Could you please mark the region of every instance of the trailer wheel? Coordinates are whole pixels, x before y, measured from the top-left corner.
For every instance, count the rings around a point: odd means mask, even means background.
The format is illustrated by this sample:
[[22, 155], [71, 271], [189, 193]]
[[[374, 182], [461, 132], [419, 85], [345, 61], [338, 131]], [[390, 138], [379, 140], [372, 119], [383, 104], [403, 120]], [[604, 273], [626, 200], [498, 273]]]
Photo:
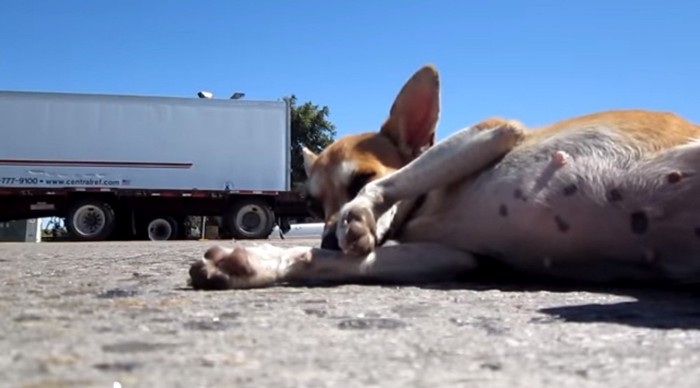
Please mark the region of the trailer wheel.
[[89, 199], [76, 202], [70, 209], [66, 218], [66, 227], [70, 234], [76, 239], [84, 241], [97, 241], [106, 239], [111, 235], [115, 227], [115, 214], [110, 205], [100, 200]]
[[148, 224], [146, 230], [149, 240], [154, 241], [163, 241], [175, 239], [178, 235], [178, 226], [176, 221], [171, 217], [159, 217], [151, 220]]
[[249, 199], [239, 201], [233, 205], [227, 218], [228, 227], [234, 238], [241, 239], [258, 239], [267, 238], [272, 231], [274, 224], [274, 214], [271, 208], [264, 200], [258, 199]]

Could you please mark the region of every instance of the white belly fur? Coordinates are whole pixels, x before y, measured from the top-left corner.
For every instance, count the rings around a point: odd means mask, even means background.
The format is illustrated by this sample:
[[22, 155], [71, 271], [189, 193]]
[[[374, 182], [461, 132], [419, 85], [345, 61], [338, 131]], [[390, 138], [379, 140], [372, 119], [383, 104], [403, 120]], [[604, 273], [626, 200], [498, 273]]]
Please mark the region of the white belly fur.
[[[700, 274], [700, 183], [696, 174], [700, 161], [700, 142], [658, 155], [646, 155], [631, 147], [622, 146], [613, 132], [596, 127], [594, 130], [556, 135], [546, 141], [518, 147], [493, 167], [451, 189], [438, 191], [429, 195], [426, 204], [405, 227], [400, 240], [411, 241], [424, 240], [437, 241], [474, 253], [486, 255], [519, 270], [590, 280], [665, 278], [683, 281], [699, 281]], [[550, 158], [558, 151], [563, 151], [570, 156], [564, 165], [558, 166]], [[679, 172], [683, 174], [678, 181], [668, 177]]]

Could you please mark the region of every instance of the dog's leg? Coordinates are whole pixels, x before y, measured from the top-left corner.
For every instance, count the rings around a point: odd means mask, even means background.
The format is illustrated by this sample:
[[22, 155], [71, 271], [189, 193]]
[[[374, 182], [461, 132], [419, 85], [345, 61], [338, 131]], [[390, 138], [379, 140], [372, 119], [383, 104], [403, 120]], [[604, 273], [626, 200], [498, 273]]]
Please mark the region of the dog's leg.
[[416, 197], [436, 188], [455, 182], [460, 179], [471, 175], [481, 170], [514, 148], [525, 137], [525, 131], [522, 127], [509, 122], [498, 127], [488, 130], [475, 131], [471, 128], [458, 132], [430, 148], [424, 153], [404, 167], [378, 180], [371, 182], [357, 196], [370, 201], [378, 209], [384, 209], [399, 200]]
[[506, 122], [500, 126], [489, 130], [471, 128], [458, 132], [430, 148], [417, 158], [399, 170], [366, 185], [357, 196], [342, 208], [336, 232], [340, 247], [345, 252], [362, 255], [371, 251], [377, 242], [376, 220], [399, 200], [414, 198], [431, 190], [457, 181], [480, 171], [507, 153], [524, 139], [525, 134], [524, 129], [515, 123]]
[[436, 244], [410, 243], [384, 246], [360, 259], [335, 251], [306, 247], [282, 248], [269, 245], [249, 247], [238, 246], [234, 248], [215, 247], [208, 250], [203, 258], [192, 265], [190, 269], [190, 283], [194, 289], [230, 289], [263, 287], [281, 283], [312, 284], [320, 282], [337, 284], [346, 283], [414, 283], [445, 281], [476, 268], [476, 262], [471, 254]]

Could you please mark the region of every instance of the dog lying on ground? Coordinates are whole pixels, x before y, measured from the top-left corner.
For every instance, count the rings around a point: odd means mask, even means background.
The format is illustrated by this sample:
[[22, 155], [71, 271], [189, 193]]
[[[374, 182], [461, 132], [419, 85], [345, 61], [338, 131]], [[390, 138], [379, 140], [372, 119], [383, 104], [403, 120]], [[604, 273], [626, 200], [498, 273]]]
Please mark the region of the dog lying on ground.
[[517, 121], [492, 118], [462, 130], [435, 144], [435, 132], [440, 110], [440, 82], [437, 70], [429, 65], [418, 70], [401, 89], [380, 131], [342, 137], [317, 155], [304, 149], [309, 210], [326, 221], [321, 248], [258, 246], [211, 247], [190, 269], [190, 283], [194, 289], [221, 289], [262, 287], [280, 283], [351, 282], [406, 283], [442, 281], [477, 269], [481, 261], [498, 263], [522, 275], [601, 283], [620, 281], [686, 284], [700, 281], [700, 183], [696, 176], [700, 162], [700, 127], [674, 114], [639, 110], [609, 111], [570, 119], [537, 129], [526, 129]]

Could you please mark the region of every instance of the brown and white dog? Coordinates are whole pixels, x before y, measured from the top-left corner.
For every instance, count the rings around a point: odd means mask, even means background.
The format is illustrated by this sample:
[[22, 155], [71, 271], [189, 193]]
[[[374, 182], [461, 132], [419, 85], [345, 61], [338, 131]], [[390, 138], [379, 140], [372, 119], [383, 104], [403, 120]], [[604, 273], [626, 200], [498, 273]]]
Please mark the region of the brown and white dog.
[[310, 209], [327, 222], [321, 248], [257, 246], [212, 247], [190, 269], [190, 284], [197, 289], [219, 289], [261, 287], [280, 283], [351, 282], [406, 283], [447, 280], [476, 269], [481, 262], [494, 262], [520, 273], [523, 277], [544, 275], [560, 279], [599, 282], [625, 281], [687, 283], [700, 282], [700, 184], [697, 173], [700, 166], [700, 127], [670, 113], [635, 110], [605, 112], [574, 118], [537, 129], [526, 130], [519, 122], [494, 118], [469, 127], [433, 144], [440, 107], [439, 75], [435, 68], [427, 65], [415, 73], [400, 91], [380, 131], [342, 137], [318, 155], [304, 151]]

